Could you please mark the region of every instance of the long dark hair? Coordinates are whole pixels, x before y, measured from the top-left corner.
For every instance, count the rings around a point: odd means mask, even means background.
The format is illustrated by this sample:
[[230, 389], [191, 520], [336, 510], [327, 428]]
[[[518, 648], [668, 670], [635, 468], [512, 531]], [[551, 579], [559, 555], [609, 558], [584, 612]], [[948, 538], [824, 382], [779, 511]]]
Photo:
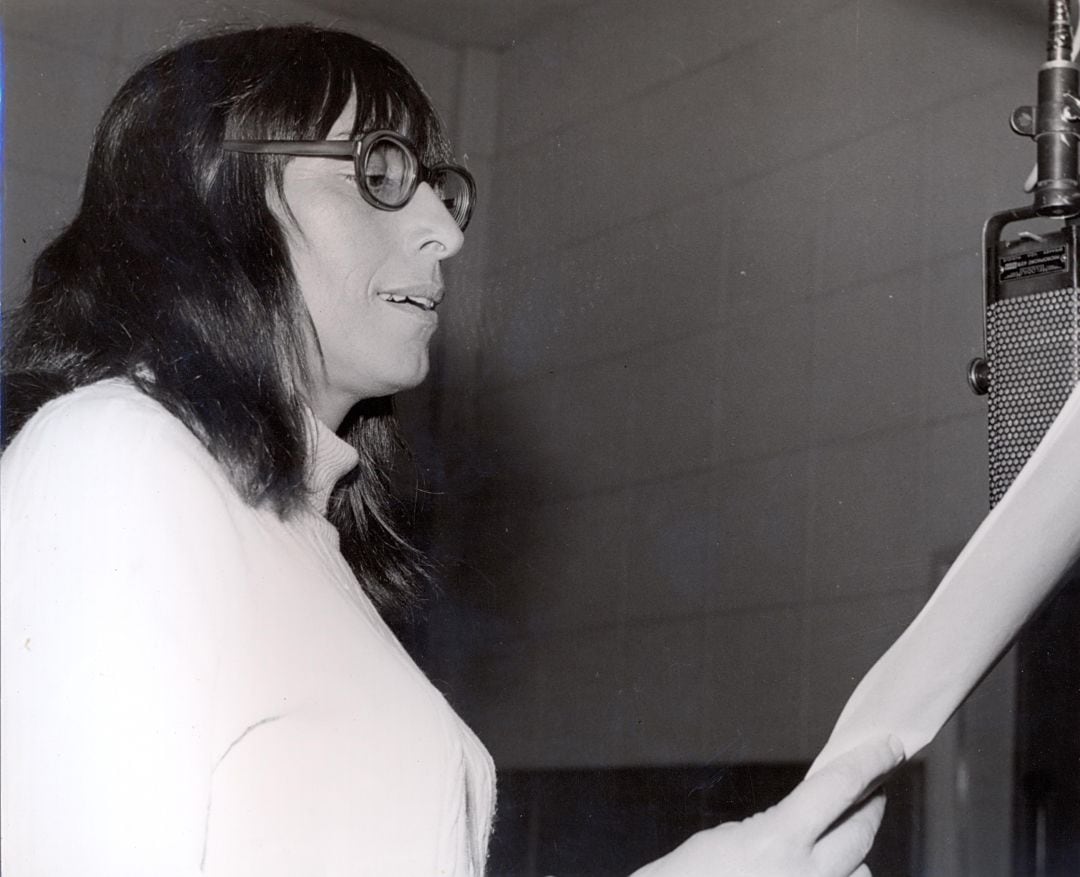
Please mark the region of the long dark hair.
[[[105, 378], [126, 377], [168, 409], [199, 436], [249, 504], [269, 504], [286, 517], [305, 500], [305, 468], [309, 454], [304, 395], [307, 376], [306, 333], [314, 330], [291, 271], [283, 231], [266, 202], [270, 185], [281, 191], [285, 158], [223, 152], [223, 139], [323, 139], [354, 93], [358, 104], [354, 130], [375, 127], [406, 131], [428, 163], [448, 160], [449, 150], [440, 121], [419, 85], [399, 62], [381, 48], [355, 35], [303, 25], [237, 30], [193, 40], [163, 54], [135, 73], [114, 98], [97, 130], [79, 210], [73, 221], [35, 260], [29, 294], [12, 319], [13, 332], [5, 350], [4, 443], [42, 403], [65, 392]], [[361, 453], [358, 470], [333, 498], [330, 511], [343, 534], [342, 545], [367, 593], [383, 608], [406, 604], [422, 578], [423, 558], [400, 536], [391, 513], [390, 468], [400, 445], [390, 398], [364, 401], [346, 420], [347, 437]]]

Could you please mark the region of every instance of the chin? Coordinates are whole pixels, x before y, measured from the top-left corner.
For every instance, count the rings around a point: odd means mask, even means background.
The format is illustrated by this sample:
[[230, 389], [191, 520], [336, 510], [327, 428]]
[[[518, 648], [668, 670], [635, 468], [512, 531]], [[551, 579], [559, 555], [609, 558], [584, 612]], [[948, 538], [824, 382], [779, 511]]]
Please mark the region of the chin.
[[355, 401], [391, 396], [415, 388], [424, 382], [430, 372], [430, 358], [425, 351], [411, 350], [408, 355], [387, 356], [361, 363], [353, 363], [348, 371], [341, 369], [331, 375], [330, 386], [335, 386], [340, 394]]
[[407, 390], [418, 386], [426, 380], [430, 371], [430, 359], [425, 349], [424, 355], [419, 359], [406, 387]]
[[422, 384], [428, 376], [430, 368], [428, 361], [426, 360], [409, 373], [396, 376], [394, 380], [385, 382], [385, 392], [378, 394], [386, 396], [393, 395], [413, 389]]
[[401, 385], [397, 392], [402, 392], [414, 389], [424, 383], [428, 374], [428, 369], [426, 368], [411, 380]]

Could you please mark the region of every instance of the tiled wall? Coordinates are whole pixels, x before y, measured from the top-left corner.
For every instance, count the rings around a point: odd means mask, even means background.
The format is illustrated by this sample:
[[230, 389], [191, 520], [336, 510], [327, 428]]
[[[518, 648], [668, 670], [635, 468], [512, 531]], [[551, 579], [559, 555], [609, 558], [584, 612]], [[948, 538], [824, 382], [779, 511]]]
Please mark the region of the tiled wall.
[[434, 631], [456, 699], [503, 766], [524, 768], [811, 758], [857, 680], [925, 602], [941, 559], [964, 542], [986, 510], [985, 404], [966, 389], [964, 367], [981, 346], [979, 229], [989, 213], [1029, 201], [1021, 188], [1035, 149], [1007, 128], [1012, 108], [1032, 100], [1045, 40], [1039, 15], [1016, 22], [1010, 5], [828, 0], [781, 4], [703, 0], [603, 0], [506, 50], [498, 62], [499, 104], [486, 283], [447, 302], [468, 314], [445, 335], [436, 425], [439, 540], [448, 582]]

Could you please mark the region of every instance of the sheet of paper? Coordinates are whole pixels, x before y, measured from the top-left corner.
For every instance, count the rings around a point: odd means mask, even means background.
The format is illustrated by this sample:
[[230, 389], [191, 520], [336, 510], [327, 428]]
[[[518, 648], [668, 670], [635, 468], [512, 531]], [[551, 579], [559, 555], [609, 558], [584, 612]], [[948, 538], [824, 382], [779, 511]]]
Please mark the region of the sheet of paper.
[[1008, 491], [975, 532], [921, 612], [860, 682], [843, 710], [826, 745], [811, 767], [810, 774], [842, 753], [868, 739], [892, 732], [902, 740], [909, 759], [929, 743], [1053, 590], [1080, 552], [1080, 386], [1077, 387]]

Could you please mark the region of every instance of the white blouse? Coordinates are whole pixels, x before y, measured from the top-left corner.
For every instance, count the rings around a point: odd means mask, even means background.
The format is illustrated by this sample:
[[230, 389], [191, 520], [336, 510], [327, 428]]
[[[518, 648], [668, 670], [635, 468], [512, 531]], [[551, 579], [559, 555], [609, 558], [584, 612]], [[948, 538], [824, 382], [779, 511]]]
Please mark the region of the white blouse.
[[180, 421], [128, 383], [114, 379], [84, 388], [48, 404], [22, 429], [0, 463], [2, 810], [3, 867], [6, 877], [85, 875], [424, 875], [481, 875], [494, 803], [494, 770], [485, 749], [411, 660], [359, 587], [338, 549], [338, 533], [324, 517], [329, 491], [356, 462], [355, 450], [320, 425], [311, 473], [312, 507], [283, 521], [271, 510], [246, 505], [201, 443]]

